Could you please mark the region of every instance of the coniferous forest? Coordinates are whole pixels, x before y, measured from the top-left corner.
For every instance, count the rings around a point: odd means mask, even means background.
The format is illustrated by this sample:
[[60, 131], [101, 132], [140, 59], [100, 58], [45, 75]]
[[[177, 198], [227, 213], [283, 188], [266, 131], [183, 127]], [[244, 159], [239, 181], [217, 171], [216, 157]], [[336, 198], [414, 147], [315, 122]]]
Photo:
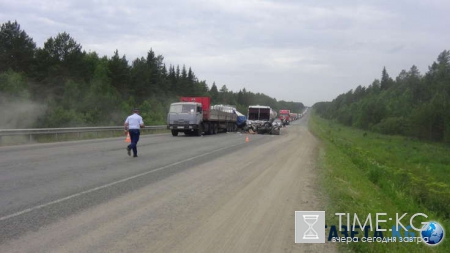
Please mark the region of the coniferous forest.
[[381, 80], [376, 79], [367, 88], [360, 86], [336, 97], [333, 101], [316, 103], [314, 107], [317, 113], [325, 118], [335, 120], [342, 124], [380, 133], [409, 136], [423, 140], [450, 142], [450, 51], [444, 50], [431, 65], [425, 74], [421, 74], [416, 66], [412, 66], [409, 70], [402, 70], [395, 80], [391, 78], [384, 67], [381, 73]]
[[214, 83], [210, 86], [196, 76], [191, 68], [184, 65], [166, 66], [162, 55], [158, 55], [150, 48], [146, 55], [130, 61], [116, 50], [111, 57], [100, 56], [95, 52], [86, 52], [78, 42], [65, 31], [47, 39], [42, 48], [37, 47], [35, 42], [21, 27], [17, 21], [9, 21], [1, 25], [0, 34], [0, 103], [2, 120], [0, 128], [36, 128], [92, 126], [121, 125], [126, 117], [134, 107], [139, 107], [147, 125], [165, 124], [166, 116], [170, 103], [179, 101], [179, 96], [210, 96], [213, 104], [226, 104], [236, 106], [237, 110], [246, 115], [248, 105], [267, 105], [276, 110], [287, 109], [299, 113], [303, 110], [303, 103], [280, 101], [261, 93], [254, 93], [243, 88], [237, 92], [231, 91], [224, 84], [219, 87]]

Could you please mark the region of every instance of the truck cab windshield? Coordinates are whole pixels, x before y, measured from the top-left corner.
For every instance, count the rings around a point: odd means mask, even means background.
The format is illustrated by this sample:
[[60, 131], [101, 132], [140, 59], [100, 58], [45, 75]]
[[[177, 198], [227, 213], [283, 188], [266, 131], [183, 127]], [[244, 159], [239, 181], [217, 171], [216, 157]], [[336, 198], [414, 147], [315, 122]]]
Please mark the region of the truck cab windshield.
[[175, 104], [170, 106], [170, 110], [168, 110], [172, 113], [195, 113], [196, 106], [191, 104]]

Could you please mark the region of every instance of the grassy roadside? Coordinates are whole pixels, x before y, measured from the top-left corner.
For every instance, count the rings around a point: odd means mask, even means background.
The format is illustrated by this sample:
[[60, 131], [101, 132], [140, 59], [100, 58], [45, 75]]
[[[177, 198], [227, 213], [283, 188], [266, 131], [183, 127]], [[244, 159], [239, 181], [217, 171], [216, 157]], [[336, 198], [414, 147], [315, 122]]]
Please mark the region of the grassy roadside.
[[[395, 213], [408, 213], [402, 221], [406, 227], [409, 223], [410, 217], [416, 213], [425, 213], [429, 218], [415, 217], [414, 222], [415, 227], [420, 227], [420, 221], [438, 221], [444, 228], [450, 228], [450, 160], [450, 147], [438, 144], [422, 142], [403, 137], [374, 134], [343, 126], [323, 119], [313, 114], [309, 123], [310, 130], [323, 141], [323, 147], [320, 151], [319, 162], [322, 184], [329, 197], [329, 201], [326, 211], [327, 216], [326, 225], [339, 225], [336, 213], [351, 213], [351, 225], [353, 221], [353, 213], [357, 214], [362, 224], [370, 212], [374, 220], [376, 213], [388, 213], [382, 218], [395, 217]], [[339, 243], [340, 251], [371, 252], [450, 252], [450, 241], [447, 237], [439, 245], [431, 247], [421, 243], [412, 242], [408, 243], [401, 242], [389, 243]], [[382, 228], [388, 229], [395, 225], [394, 221], [388, 221], [382, 224]], [[392, 232], [385, 231], [382, 237], [392, 237]], [[414, 236], [421, 237], [417, 231]], [[369, 237], [375, 234], [369, 231]], [[355, 236], [362, 237], [361, 232]], [[338, 233], [340, 237], [345, 235]]]

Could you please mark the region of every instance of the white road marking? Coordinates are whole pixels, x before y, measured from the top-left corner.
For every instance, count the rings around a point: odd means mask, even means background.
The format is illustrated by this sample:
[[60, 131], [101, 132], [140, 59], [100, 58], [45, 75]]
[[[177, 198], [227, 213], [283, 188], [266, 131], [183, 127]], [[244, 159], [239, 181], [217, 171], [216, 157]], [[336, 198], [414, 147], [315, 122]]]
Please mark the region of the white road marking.
[[177, 162], [149, 171], [142, 173], [126, 178], [110, 183], [100, 186], [84, 191], [62, 198], [43, 204], [26, 209], [0, 218], [0, 221], [6, 220], [36, 210], [52, 205], [65, 201], [69, 200], [73, 198], [106, 188], [111, 186], [131, 180], [145, 175], [165, 169], [176, 165], [208, 155], [218, 152], [222, 150], [246, 144], [242, 143], [240, 144], [234, 145], [222, 148], [206, 153], [196, 156]]

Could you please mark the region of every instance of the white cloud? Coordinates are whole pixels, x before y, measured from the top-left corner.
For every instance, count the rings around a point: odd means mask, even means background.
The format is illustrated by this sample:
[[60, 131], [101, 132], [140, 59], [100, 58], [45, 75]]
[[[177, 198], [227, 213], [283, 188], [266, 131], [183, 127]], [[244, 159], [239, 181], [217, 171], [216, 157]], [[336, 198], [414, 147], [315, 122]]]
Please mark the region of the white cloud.
[[426, 2], [401, 0], [397, 1], [342, 1], [246, 0], [128, 1], [40, 1], [39, 5], [31, 1], [10, 1], [0, 0], [0, 21], [17, 20], [25, 31], [41, 46], [50, 37], [66, 30], [86, 51], [95, 51], [101, 55], [111, 56], [116, 49], [130, 61], [143, 56], [152, 48], [156, 54], [164, 55], [166, 64], [190, 66], [200, 80], [206, 80], [210, 86], [214, 80], [218, 86], [225, 84], [234, 91], [244, 88], [256, 92], [263, 92], [280, 100], [299, 100], [311, 106], [314, 102], [330, 99], [359, 85], [369, 85], [374, 78], [378, 78], [384, 65], [393, 78], [403, 69], [407, 69], [415, 63], [423, 74], [440, 52], [447, 48], [450, 34], [445, 32], [450, 19], [447, 14], [450, 9], [450, 2], [434, 0]]

